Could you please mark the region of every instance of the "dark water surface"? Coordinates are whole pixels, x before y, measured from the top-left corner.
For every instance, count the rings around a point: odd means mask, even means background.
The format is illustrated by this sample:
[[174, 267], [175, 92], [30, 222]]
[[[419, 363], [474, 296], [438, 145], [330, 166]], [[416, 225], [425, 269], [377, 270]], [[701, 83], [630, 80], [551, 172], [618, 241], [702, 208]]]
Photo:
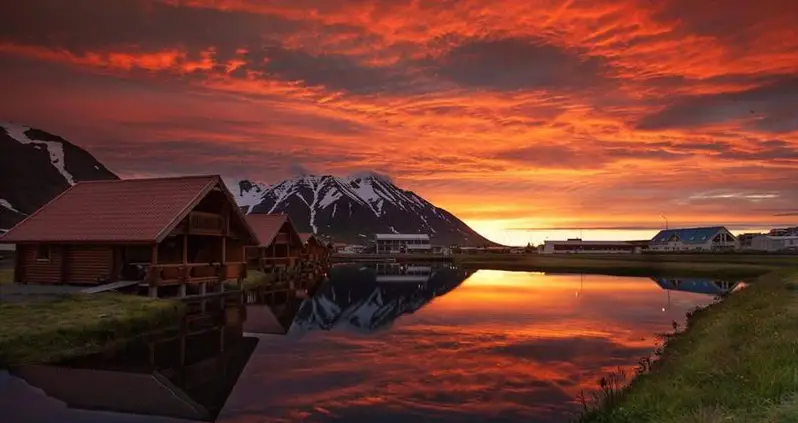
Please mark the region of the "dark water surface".
[[[674, 280], [586, 275], [549, 275], [521, 272], [442, 270], [429, 277], [421, 269], [416, 276], [374, 278], [373, 270], [355, 266], [335, 270], [333, 280], [320, 286], [313, 296], [296, 307], [277, 312], [263, 306], [251, 306], [245, 330], [257, 333], [258, 343], [217, 419], [229, 423], [281, 422], [420, 422], [425, 421], [458, 422], [496, 421], [517, 422], [567, 422], [580, 407], [575, 398], [582, 391], [596, 390], [598, 379], [620, 368], [630, 373], [640, 358], [651, 353], [659, 342], [656, 334], [673, 331], [673, 321], [683, 323], [686, 311], [712, 302], [716, 295], [734, 288], [735, 284], [700, 279]], [[177, 422], [169, 418], [74, 409], [8, 374], [0, 374], [0, 420], [4, 422]], [[135, 390], [119, 387], [121, 395], [136, 396]]]

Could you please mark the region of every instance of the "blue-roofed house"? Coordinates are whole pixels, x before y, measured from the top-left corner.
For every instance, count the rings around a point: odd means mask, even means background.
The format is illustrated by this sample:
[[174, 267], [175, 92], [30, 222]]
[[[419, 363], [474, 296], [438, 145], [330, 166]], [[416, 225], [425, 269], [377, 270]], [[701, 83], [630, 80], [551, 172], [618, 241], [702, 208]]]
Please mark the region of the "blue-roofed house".
[[740, 281], [728, 281], [704, 278], [690, 278], [684, 279], [651, 277], [662, 289], [669, 290], [682, 291], [702, 294], [721, 295], [734, 290], [738, 285]]
[[667, 251], [714, 251], [735, 250], [739, 248], [739, 243], [735, 236], [727, 229], [721, 226], [715, 227], [686, 228], [682, 229], [669, 229], [661, 231], [649, 241], [649, 250], [662, 252]]

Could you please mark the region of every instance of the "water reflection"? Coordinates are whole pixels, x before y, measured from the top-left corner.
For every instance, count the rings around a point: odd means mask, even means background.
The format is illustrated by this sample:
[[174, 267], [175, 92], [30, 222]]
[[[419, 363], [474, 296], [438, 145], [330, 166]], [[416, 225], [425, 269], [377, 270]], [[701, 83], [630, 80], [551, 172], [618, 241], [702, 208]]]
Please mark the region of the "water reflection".
[[[579, 407], [575, 400], [580, 391], [594, 391], [598, 378], [620, 368], [628, 371], [660, 341], [656, 334], [672, 330], [672, 321], [682, 321], [686, 312], [738, 287], [736, 283], [697, 279], [657, 279], [583, 275], [545, 275], [540, 273], [484, 271], [472, 273], [440, 265], [403, 266], [376, 264], [334, 267], [331, 280], [321, 285], [304, 301], [291, 298], [248, 306], [244, 331], [260, 333], [257, 347], [238, 357], [249, 364], [239, 377], [234, 365], [226, 382], [212, 377], [221, 366], [206, 366], [207, 383], [193, 386], [216, 386], [216, 394], [202, 394], [200, 389], [191, 390], [192, 384], [176, 379], [172, 383], [180, 388], [176, 398], [204, 405], [213, 418], [220, 408], [219, 421], [235, 423], [307, 421], [311, 422], [458, 421], [565, 422]], [[11, 421], [106, 421], [109, 415], [72, 411], [53, 405], [53, 401], [22, 386], [18, 380], [0, 380], [0, 409], [11, 410]], [[114, 414], [113, 421], [167, 421], [149, 417]], [[128, 401], [138, 398], [129, 391], [155, 393], [126, 381]], [[48, 392], [75, 407], [90, 408], [91, 404], [82, 403]], [[145, 411], [115, 408], [120, 411], [149, 412]], [[112, 398], [113, 388], [103, 389]]]
[[739, 281], [730, 281], [707, 278], [673, 278], [653, 277], [652, 279], [662, 288], [666, 290], [673, 290], [697, 293], [701, 294], [722, 295], [732, 292], [738, 288], [745, 285]]
[[[650, 354], [660, 339], [655, 334], [671, 331], [673, 321], [682, 321], [687, 310], [713, 301], [713, 295], [663, 290], [649, 279], [574, 275], [550, 275], [520, 272], [478, 271], [461, 283], [455, 278], [432, 279], [419, 285], [378, 283], [376, 277], [368, 278], [369, 268], [345, 268], [346, 276], [337, 275], [334, 281], [322, 287], [313, 298], [303, 304], [286, 337], [264, 339], [222, 414], [226, 422], [251, 422], [268, 417], [270, 421], [447, 421], [505, 421], [550, 422], [566, 421], [578, 407], [574, 400], [579, 392], [594, 390], [599, 377], [622, 368], [630, 372], [641, 356]], [[301, 333], [301, 340], [289, 335]]]

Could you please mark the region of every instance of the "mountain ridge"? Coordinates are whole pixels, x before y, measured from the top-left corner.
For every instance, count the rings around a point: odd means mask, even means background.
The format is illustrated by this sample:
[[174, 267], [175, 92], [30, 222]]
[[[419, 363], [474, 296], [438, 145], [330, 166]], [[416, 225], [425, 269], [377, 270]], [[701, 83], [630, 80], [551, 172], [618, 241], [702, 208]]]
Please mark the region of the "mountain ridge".
[[450, 212], [435, 206], [414, 192], [397, 187], [389, 178], [375, 174], [340, 177], [329, 175], [301, 175], [271, 185], [245, 180], [239, 181], [234, 191], [237, 202], [245, 213], [284, 213], [289, 215], [300, 231], [327, 235], [341, 241], [353, 243], [360, 242], [376, 233], [428, 233], [436, 244], [493, 245]]
[[76, 182], [119, 178], [109, 170], [86, 150], [60, 137], [36, 128], [12, 122], [0, 122], [0, 166], [0, 233], [4, 232], [37, 210]]

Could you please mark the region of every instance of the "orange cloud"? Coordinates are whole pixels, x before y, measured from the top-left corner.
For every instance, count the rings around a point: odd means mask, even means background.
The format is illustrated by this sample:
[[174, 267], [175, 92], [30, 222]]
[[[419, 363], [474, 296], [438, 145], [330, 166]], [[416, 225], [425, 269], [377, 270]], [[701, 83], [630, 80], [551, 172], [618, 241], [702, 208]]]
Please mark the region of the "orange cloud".
[[[362, 1], [357, 2], [220, 0], [81, 0], [78, 6], [63, 10], [47, 7], [46, 0], [32, 0], [23, 7], [0, 6], [9, 23], [0, 30], [0, 56], [8, 65], [0, 73], [7, 99], [0, 113], [57, 132], [108, 157], [108, 165], [124, 175], [175, 171], [154, 153], [134, 156], [104, 142], [110, 135], [128, 147], [152, 139], [171, 140], [197, 155], [197, 169], [180, 168], [182, 172], [207, 171], [212, 164], [221, 172], [265, 180], [283, 179], [291, 162], [324, 172], [347, 173], [354, 169], [380, 169], [408, 188], [463, 217], [496, 240], [512, 236], [514, 244], [541, 237], [510, 228], [557, 226], [653, 226], [663, 212], [682, 224], [721, 223], [749, 226], [789, 223], [780, 215], [797, 201], [798, 122], [790, 111], [798, 104], [798, 38], [790, 18], [798, 12], [790, 0], [733, 1], [721, 10], [694, 1], [501, 1], [434, 2]], [[86, 9], [97, 22], [116, 22], [112, 25], [84, 25]], [[95, 121], [77, 124], [90, 110]], [[120, 81], [140, 87], [133, 95]], [[27, 97], [34, 91], [40, 93], [35, 102]], [[213, 150], [213, 160], [200, 156]]]

